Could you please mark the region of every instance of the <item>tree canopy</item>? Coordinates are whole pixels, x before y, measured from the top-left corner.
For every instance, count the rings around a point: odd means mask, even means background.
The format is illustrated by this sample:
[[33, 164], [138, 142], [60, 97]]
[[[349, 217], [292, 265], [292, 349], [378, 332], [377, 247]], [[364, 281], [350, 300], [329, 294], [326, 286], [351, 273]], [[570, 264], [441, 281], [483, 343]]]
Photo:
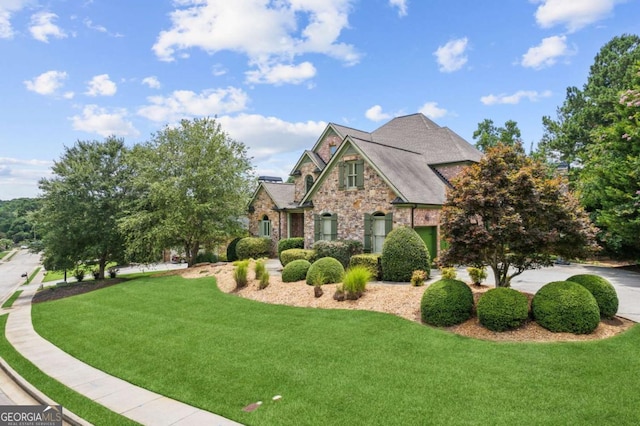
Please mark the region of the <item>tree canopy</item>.
[[515, 146], [499, 144], [488, 150], [479, 163], [468, 167], [452, 182], [453, 188], [448, 192], [442, 213], [442, 230], [449, 246], [440, 256], [440, 262], [446, 265], [465, 264], [476, 266], [488, 266], [493, 270], [497, 286], [508, 287], [512, 278], [527, 270], [552, 265], [553, 254], [569, 258], [587, 255], [594, 247], [594, 238], [596, 230], [574, 196], [569, 192], [560, 177], [551, 176], [545, 165], [528, 157]]
[[104, 272], [107, 261], [123, 261], [123, 240], [117, 226], [117, 221], [121, 210], [124, 193], [124, 183], [127, 179], [124, 161], [126, 151], [123, 140], [110, 136], [104, 142], [94, 141], [78, 141], [72, 148], [66, 148], [62, 158], [52, 166], [53, 177], [40, 179], [39, 185], [42, 192], [42, 206], [35, 218], [44, 242], [44, 264], [47, 269], [65, 269], [71, 267], [78, 262], [97, 262], [100, 277], [104, 279]]
[[179, 246], [184, 249], [189, 266], [194, 264], [199, 249], [221, 243], [239, 232], [253, 182], [251, 165], [244, 145], [231, 139], [214, 119], [205, 118], [192, 120], [182, 120], [177, 127], [167, 127], [154, 135], [150, 142], [135, 147], [128, 158], [133, 175], [130, 184], [131, 191], [129, 208], [119, 224], [127, 240], [127, 249], [129, 256], [138, 261], [154, 261], [163, 249]]
[[491, 119], [486, 119], [479, 123], [478, 122], [478, 127], [473, 134], [473, 139], [477, 141], [475, 145], [480, 151], [485, 152], [490, 148], [496, 146], [499, 142], [508, 145], [519, 145], [521, 142], [521, 132], [516, 122], [508, 119], [503, 127], [496, 127]]

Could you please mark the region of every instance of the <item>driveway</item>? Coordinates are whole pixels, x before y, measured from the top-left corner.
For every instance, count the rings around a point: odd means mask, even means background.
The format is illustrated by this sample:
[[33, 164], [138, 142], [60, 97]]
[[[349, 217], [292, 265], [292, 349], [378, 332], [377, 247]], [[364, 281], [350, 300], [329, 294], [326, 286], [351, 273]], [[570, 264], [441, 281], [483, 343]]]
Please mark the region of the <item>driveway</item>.
[[[619, 299], [618, 315], [636, 322], [640, 322], [640, 274], [616, 268], [572, 264], [570, 265], [556, 265], [552, 267], [526, 271], [520, 275], [513, 278], [511, 284], [513, 288], [531, 293], [537, 292], [544, 284], [554, 281], [561, 281], [577, 274], [595, 274], [607, 279], [614, 285]], [[458, 269], [459, 278], [468, 279], [468, 275], [464, 269]], [[491, 271], [485, 283], [491, 285], [495, 282]]]

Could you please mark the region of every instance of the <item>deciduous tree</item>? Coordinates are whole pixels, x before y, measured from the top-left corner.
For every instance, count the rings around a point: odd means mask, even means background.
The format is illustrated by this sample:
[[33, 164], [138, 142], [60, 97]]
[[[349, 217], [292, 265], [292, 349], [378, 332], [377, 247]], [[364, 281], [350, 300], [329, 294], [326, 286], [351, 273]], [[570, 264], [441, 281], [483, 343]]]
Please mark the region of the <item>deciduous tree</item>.
[[519, 146], [521, 142], [521, 132], [516, 122], [508, 119], [503, 127], [496, 127], [491, 119], [486, 119], [478, 124], [478, 128], [473, 132], [473, 139], [477, 141], [475, 145], [478, 149], [484, 152], [500, 143], [508, 145], [515, 145]]
[[493, 271], [497, 287], [508, 287], [512, 278], [527, 270], [552, 265], [552, 255], [558, 255], [569, 258], [584, 255], [594, 248], [595, 229], [576, 198], [568, 192], [560, 177], [551, 177], [543, 164], [528, 157], [520, 150], [513, 146], [499, 144], [489, 150], [480, 162], [467, 168], [452, 182], [454, 187], [448, 192], [442, 213], [442, 230], [450, 247], [439, 256], [442, 264], [466, 264], [478, 267], [489, 266]]

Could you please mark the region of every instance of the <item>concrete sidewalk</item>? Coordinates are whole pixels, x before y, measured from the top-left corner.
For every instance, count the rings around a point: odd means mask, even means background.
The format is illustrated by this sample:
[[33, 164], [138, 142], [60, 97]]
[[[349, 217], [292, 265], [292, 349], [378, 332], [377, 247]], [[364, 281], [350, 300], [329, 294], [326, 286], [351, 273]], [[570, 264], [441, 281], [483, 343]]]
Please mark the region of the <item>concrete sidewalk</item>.
[[34, 279], [38, 283], [20, 287], [23, 292], [13, 305], [6, 324], [6, 337], [16, 350], [46, 374], [79, 393], [111, 410], [142, 424], [147, 425], [237, 425], [239, 424], [216, 414], [199, 409], [141, 388], [109, 375], [74, 358], [46, 340], [36, 333], [31, 322], [31, 300], [41, 280]]

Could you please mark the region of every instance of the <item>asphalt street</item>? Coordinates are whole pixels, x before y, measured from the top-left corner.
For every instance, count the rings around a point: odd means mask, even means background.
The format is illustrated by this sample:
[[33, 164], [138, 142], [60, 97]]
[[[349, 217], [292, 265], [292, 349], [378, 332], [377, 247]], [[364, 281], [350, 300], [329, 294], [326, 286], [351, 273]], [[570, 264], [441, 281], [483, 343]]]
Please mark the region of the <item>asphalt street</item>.
[[10, 254], [4, 257], [0, 262], [0, 301], [11, 295], [19, 285], [23, 284], [27, 279], [21, 276], [26, 273], [30, 275], [40, 263], [40, 255], [31, 253], [25, 249], [19, 249], [15, 255], [9, 259]]

